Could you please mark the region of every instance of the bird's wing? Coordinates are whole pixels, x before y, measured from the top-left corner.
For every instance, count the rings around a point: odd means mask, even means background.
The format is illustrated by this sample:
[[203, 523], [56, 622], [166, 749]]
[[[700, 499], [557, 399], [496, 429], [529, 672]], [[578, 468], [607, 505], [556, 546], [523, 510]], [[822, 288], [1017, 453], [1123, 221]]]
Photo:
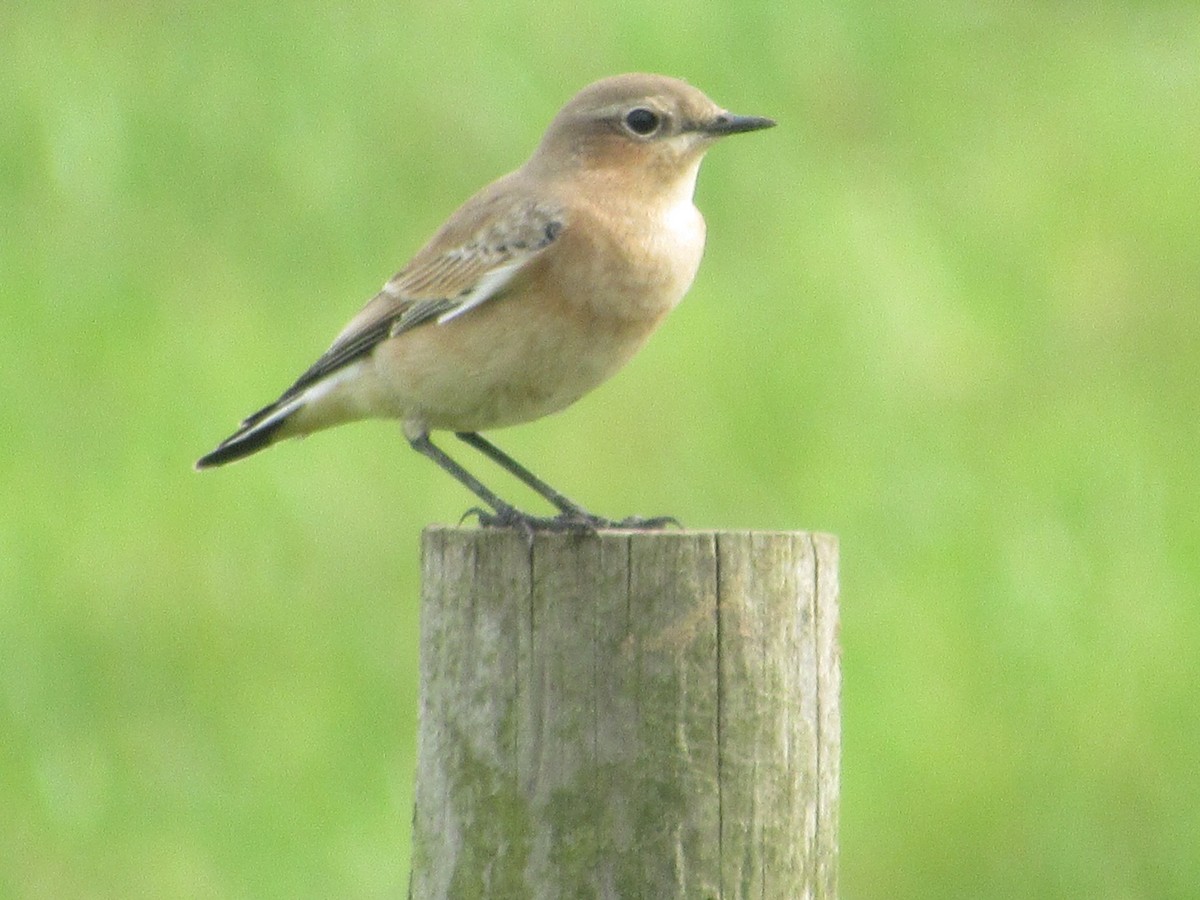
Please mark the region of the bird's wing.
[[485, 192], [465, 204], [405, 268], [395, 275], [337, 337], [331, 347], [290, 386], [274, 403], [244, 420], [242, 428], [254, 425], [322, 379], [370, 353], [380, 343], [425, 323], [444, 324], [502, 294], [515, 275], [546, 251], [566, 227], [560, 206], [529, 200], [515, 201], [503, 192]]

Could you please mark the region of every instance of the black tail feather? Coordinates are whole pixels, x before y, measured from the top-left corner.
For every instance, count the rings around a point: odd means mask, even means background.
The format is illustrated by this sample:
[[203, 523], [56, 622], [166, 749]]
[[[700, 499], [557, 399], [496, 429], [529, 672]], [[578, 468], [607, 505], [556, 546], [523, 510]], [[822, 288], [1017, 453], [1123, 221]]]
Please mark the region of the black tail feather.
[[296, 410], [264, 425], [257, 425], [258, 415], [250, 417], [239, 431], [220, 443], [216, 449], [199, 459], [195, 464], [195, 469], [201, 470], [226, 464], [252, 454], [264, 448], [272, 443], [277, 432]]

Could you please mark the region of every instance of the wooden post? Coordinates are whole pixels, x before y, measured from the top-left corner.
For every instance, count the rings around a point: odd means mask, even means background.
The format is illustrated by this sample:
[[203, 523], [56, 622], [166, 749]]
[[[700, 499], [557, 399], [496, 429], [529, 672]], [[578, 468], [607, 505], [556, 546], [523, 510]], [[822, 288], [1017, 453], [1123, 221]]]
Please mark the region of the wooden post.
[[836, 898], [840, 734], [836, 538], [802, 533], [706, 532], [604, 532], [593, 536], [537, 534], [531, 543], [514, 531], [431, 527], [423, 535], [420, 720], [410, 897], [416, 900], [583, 898], [698, 900]]

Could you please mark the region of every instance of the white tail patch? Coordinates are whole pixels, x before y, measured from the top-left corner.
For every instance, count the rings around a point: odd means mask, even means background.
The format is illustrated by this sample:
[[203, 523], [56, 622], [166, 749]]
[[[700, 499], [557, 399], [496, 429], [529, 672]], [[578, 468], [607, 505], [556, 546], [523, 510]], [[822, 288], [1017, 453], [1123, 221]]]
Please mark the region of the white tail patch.
[[361, 373], [362, 363], [355, 363], [337, 370], [304, 389], [301, 393], [282, 404], [254, 426], [253, 430], [270, 427], [275, 423], [303, 410], [304, 414], [295, 421], [302, 434], [324, 426], [316, 424], [326, 420], [337, 421], [342, 403], [335, 401], [331, 404], [335, 394], [348, 385], [352, 384]]

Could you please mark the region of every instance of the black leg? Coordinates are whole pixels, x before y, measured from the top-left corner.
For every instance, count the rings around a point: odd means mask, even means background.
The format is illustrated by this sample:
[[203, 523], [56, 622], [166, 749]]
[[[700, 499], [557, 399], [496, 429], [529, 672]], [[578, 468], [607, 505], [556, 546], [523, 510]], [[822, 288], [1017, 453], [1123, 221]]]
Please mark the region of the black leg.
[[418, 437], [409, 439], [410, 445], [420, 453], [433, 461], [495, 511], [499, 516], [517, 512], [515, 508], [501, 499], [464, 468], [432, 443], [427, 433]]
[[492, 512], [476, 507], [467, 511], [463, 518], [475, 515], [483, 527], [512, 527], [522, 530], [531, 541], [534, 530], [563, 531], [595, 531], [601, 521], [584, 513], [580, 515], [564, 512], [556, 517], [549, 518], [532, 516], [507, 503], [484, 485], [463, 467], [431, 442], [427, 433], [409, 439], [410, 445], [420, 453], [433, 461], [491, 508]]
[[562, 512], [571, 516], [592, 517], [583, 508], [553, 488], [478, 433], [472, 432], [455, 432], [458, 438], [481, 452], [544, 498]]
[[678, 527], [679, 523], [674, 517], [668, 516], [648, 518], [630, 517], [620, 520], [610, 520], [592, 514], [536, 476], [506, 453], [476, 432], [455, 432], [458, 438], [481, 452], [560, 510], [561, 515], [549, 521], [556, 523], [555, 528], [590, 530], [611, 529], [655, 530], [671, 525]]

